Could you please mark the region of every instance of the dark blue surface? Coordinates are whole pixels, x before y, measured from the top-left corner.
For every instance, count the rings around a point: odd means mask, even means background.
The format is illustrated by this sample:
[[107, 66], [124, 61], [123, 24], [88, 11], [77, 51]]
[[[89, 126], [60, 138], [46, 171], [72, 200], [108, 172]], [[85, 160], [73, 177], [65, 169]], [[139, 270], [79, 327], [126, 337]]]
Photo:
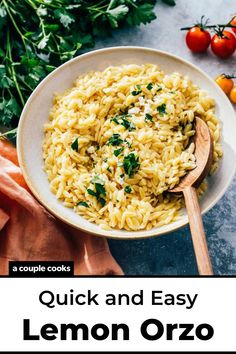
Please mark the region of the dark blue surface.
[[[108, 240], [112, 253], [124, 270], [125, 274], [148, 275], [196, 275], [197, 271], [190, 233], [188, 227], [184, 227], [178, 231], [165, 235], [143, 240], [129, 240], [125, 241], [117, 240]], [[233, 183], [225, 195], [215, 207], [204, 216], [204, 224], [208, 240], [209, 250], [213, 265], [214, 273], [219, 275], [228, 274], [236, 274], [236, 216], [235, 212], [236, 198], [236, 177]]]

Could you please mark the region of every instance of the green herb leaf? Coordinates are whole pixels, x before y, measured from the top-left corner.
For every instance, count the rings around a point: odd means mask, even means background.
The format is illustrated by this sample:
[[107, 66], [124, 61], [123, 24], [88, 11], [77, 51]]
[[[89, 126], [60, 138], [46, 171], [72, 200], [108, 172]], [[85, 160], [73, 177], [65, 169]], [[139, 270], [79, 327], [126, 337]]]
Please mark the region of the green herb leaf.
[[136, 129], [135, 125], [131, 122], [123, 118], [122, 121], [121, 125], [122, 125], [129, 131], [135, 130]]
[[103, 196], [101, 195], [106, 196], [106, 191], [104, 186], [105, 182], [97, 175], [91, 180], [91, 183], [93, 183], [95, 187], [95, 191], [92, 190], [88, 188], [87, 191], [90, 195], [95, 196], [99, 203], [103, 206], [105, 205], [105, 199], [100, 197]]
[[120, 124], [118, 120], [118, 117], [121, 117], [119, 116], [115, 117], [110, 120], [118, 125]]
[[132, 143], [128, 142], [130, 141], [125, 140], [125, 142], [129, 148], [132, 147]]
[[62, 8], [60, 8], [56, 10], [55, 9], [54, 14], [55, 18], [60, 20], [61, 24], [66, 28], [69, 28], [69, 24], [70, 26], [74, 21], [75, 23], [75, 17], [70, 13]]
[[130, 12], [128, 14], [127, 19], [127, 23], [134, 26], [139, 25], [142, 23], [144, 23], [145, 24], [150, 22], [156, 18], [156, 16], [154, 12], [153, 11], [154, 4], [147, 3], [143, 3], [135, 6], [131, 8], [130, 7]]
[[121, 144], [122, 142], [123, 144], [123, 140], [120, 138], [120, 134], [113, 134], [111, 138], [108, 140], [107, 145], [117, 146]]
[[107, 169], [107, 171], [111, 173], [112, 172], [110, 166], [108, 166]]
[[125, 187], [124, 190], [126, 193], [131, 193], [132, 191], [132, 189], [129, 185]]
[[96, 183], [102, 185], [106, 184], [105, 183], [97, 174], [91, 181], [91, 183], [95, 184]]
[[78, 137], [76, 137], [73, 142], [72, 141], [71, 147], [74, 151], [78, 152], [78, 147], [79, 149], [78, 142]]
[[[155, 18], [154, 9], [155, 0], [102, 0], [98, 1], [64, 0], [39, 0], [11, 1], [3, 0], [0, 5], [0, 40], [2, 44], [0, 50], [0, 112], [0, 125], [16, 128], [23, 106], [34, 89], [40, 82], [49, 73], [64, 62], [79, 54], [79, 50], [94, 47], [96, 37], [110, 36], [112, 28], [122, 27], [126, 25], [136, 25], [149, 22]], [[125, 129], [135, 129], [132, 124]], [[141, 90], [137, 86], [137, 91]]]
[[106, 196], [106, 191], [104, 186], [98, 183], [95, 183], [95, 188], [98, 196], [99, 194], [99, 196], [102, 195]]
[[123, 165], [125, 173], [130, 177], [131, 177], [136, 173], [140, 166], [139, 159], [140, 158], [133, 153], [130, 153], [130, 154], [124, 157], [124, 160]]
[[123, 126], [129, 131], [135, 130], [136, 128], [134, 124], [126, 118], [129, 117], [131, 117], [131, 115], [125, 114], [121, 115], [119, 115], [111, 119], [111, 121], [116, 122], [114, 123], [119, 124]]
[[108, 9], [106, 13], [107, 13], [108, 19], [112, 28], [117, 28], [118, 26], [118, 21], [124, 18], [127, 13], [129, 10], [130, 9], [126, 6], [124, 5], [120, 5], [116, 7], [111, 9]]
[[13, 86], [13, 81], [7, 76], [6, 71], [5, 65], [0, 65], [0, 79], [1, 77], [0, 84], [0, 88], [11, 88], [9, 87]]
[[175, 6], [176, 4], [175, 0], [162, 0], [163, 3], [165, 3], [170, 6]]
[[155, 91], [158, 92], [162, 90], [162, 87], [158, 84], [157, 83], [158, 89]]
[[77, 205], [79, 206], [83, 206], [87, 208], [90, 206], [87, 204], [88, 203], [84, 201], [80, 201]]
[[145, 116], [145, 120], [148, 120], [152, 122], [153, 120], [153, 118], [150, 114], [146, 113]]
[[8, 100], [1, 100], [0, 103], [0, 110], [1, 118], [0, 118], [2, 122], [5, 126], [10, 127], [11, 125], [11, 121], [20, 114], [21, 110], [20, 106], [19, 105], [14, 97], [12, 97]]
[[162, 117], [165, 113], [166, 115], [166, 105], [164, 102], [163, 104], [157, 107], [157, 110], [160, 114]]
[[116, 150], [114, 150], [114, 154], [115, 156], [119, 156], [120, 154], [124, 149], [122, 146], [121, 148], [120, 148]]
[[136, 89], [138, 89], [133, 91], [130, 93], [134, 96], [135, 96], [139, 95], [142, 91], [142, 90], [140, 85], [136, 85]]
[[45, 48], [49, 40], [50, 36], [50, 34], [47, 34], [49, 35], [43, 37], [38, 44], [38, 49], [42, 50], [43, 49]]
[[149, 91], [150, 90], [153, 88], [153, 83], [150, 82], [146, 87]]
[[4, 7], [0, 6], [0, 17], [3, 18], [7, 16], [7, 12]]
[[106, 203], [106, 200], [103, 198], [98, 198], [99, 203], [102, 205], [103, 208]]
[[93, 195], [91, 196], [96, 196], [96, 192], [95, 192], [89, 188], [87, 190], [88, 194]]
[[17, 102], [15, 98], [13, 96], [8, 102], [6, 105], [6, 108], [12, 112], [15, 116], [18, 116], [20, 113], [20, 107]]
[[139, 94], [143, 91], [138, 90], [140, 91], [133, 91], [130, 93], [134, 96], [140, 95]]
[[102, 197], [101, 199], [101, 195], [106, 196], [106, 191], [103, 185], [99, 183], [94, 183], [95, 187], [95, 190], [97, 191], [94, 191], [89, 188], [87, 190], [88, 194], [89, 194], [96, 197], [96, 198], [104, 207], [105, 201]]

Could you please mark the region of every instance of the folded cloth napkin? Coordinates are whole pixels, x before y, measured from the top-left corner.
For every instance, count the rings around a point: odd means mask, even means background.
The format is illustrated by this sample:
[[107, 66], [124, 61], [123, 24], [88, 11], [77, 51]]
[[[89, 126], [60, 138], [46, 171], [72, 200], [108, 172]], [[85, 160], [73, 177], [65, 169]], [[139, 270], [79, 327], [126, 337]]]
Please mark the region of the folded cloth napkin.
[[30, 192], [25, 182], [19, 167], [15, 146], [4, 140], [0, 140], [0, 275], [8, 275], [8, 264], [9, 260], [28, 261], [74, 261], [74, 273], [78, 275], [122, 275], [123, 273], [121, 269], [112, 256], [105, 238], [91, 236], [85, 233], [68, 226], [56, 219], [43, 208], [34, 198]]

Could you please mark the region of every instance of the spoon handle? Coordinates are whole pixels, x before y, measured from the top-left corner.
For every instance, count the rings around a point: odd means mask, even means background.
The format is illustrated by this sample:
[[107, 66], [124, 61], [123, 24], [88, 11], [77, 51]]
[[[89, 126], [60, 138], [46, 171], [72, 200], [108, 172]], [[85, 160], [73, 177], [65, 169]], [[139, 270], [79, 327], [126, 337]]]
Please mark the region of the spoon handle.
[[192, 238], [195, 255], [197, 263], [198, 269], [200, 275], [213, 275], [212, 267], [209, 255], [207, 243], [203, 225], [199, 203], [196, 189], [191, 186], [184, 189], [183, 192], [185, 198], [185, 202], [188, 215], [189, 222]]

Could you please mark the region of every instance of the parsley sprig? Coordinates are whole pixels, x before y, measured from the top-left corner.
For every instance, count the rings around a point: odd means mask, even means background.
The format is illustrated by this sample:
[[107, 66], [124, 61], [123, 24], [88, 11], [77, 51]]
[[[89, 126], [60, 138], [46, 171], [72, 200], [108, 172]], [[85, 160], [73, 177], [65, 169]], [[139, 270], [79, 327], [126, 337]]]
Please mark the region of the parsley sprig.
[[138, 94], [142, 93], [142, 90], [141, 85], [136, 85], [136, 89], [132, 91], [131, 92], [132, 95], [135, 96], [140, 95]]
[[122, 146], [121, 148], [120, 148], [116, 150], [114, 150], [114, 154], [115, 156], [119, 156], [124, 149]]
[[95, 38], [110, 35], [113, 29], [123, 26], [134, 26], [151, 22], [156, 17], [153, 11], [155, 0], [103, 0], [97, 1], [63, 0], [0, 0], [0, 103], [0, 125], [16, 129], [21, 111], [27, 99], [41, 80], [59, 65], [77, 55], [83, 50], [94, 46]]
[[148, 121], [148, 120], [152, 122], [153, 120], [153, 116], [148, 113], [146, 113], [145, 116], [145, 120]]

